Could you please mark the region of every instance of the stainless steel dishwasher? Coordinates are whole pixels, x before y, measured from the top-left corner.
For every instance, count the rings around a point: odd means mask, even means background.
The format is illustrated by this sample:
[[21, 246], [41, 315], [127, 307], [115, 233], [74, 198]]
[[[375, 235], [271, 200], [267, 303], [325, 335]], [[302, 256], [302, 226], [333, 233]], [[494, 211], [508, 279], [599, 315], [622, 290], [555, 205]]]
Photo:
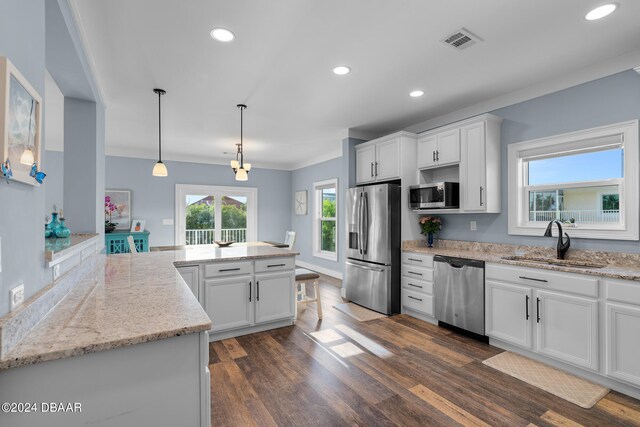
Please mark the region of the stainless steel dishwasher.
[[434, 256], [434, 293], [435, 317], [441, 322], [484, 336], [485, 332], [484, 272], [484, 262], [480, 261], [442, 256]]

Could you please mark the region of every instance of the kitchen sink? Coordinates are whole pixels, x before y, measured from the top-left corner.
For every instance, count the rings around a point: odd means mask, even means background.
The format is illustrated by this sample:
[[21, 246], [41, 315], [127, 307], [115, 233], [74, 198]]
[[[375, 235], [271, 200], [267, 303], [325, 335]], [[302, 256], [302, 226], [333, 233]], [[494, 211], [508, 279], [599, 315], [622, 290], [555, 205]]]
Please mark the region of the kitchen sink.
[[603, 268], [607, 266], [604, 264], [587, 261], [576, 260], [572, 260], [554, 259], [538, 257], [520, 256], [505, 256], [501, 258], [506, 260], [527, 262], [568, 267], [579, 268]]

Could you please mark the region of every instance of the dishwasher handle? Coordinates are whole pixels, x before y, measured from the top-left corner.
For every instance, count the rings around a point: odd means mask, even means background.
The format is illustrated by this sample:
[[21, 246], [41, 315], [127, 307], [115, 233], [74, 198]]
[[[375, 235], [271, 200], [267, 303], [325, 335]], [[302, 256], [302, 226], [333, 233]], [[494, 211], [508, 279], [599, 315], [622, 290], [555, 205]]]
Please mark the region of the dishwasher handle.
[[434, 258], [434, 262], [439, 263], [443, 263], [447, 264], [451, 267], [456, 269], [460, 269], [466, 266], [484, 269], [485, 265], [484, 261], [473, 260], [469, 259], [436, 255]]

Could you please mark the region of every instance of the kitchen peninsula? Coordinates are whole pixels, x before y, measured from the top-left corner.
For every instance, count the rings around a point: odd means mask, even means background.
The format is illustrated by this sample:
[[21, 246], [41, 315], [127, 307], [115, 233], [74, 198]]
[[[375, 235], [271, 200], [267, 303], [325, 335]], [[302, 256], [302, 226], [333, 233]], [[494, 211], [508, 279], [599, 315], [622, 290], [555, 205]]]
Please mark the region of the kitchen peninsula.
[[[81, 403], [82, 412], [60, 414], [53, 418], [42, 413], [0, 413], [0, 425], [35, 425], [46, 420], [49, 425], [77, 425], [85, 423], [124, 425], [210, 425], [210, 383], [208, 345], [210, 328], [213, 333], [244, 327], [261, 330], [293, 323], [295, 302], [293, 297], [295, 252], [256, 244], [228, 248], [205, 246], [150, 253], [111, 255], [94, 254], [14, 311], [0, 320], [1, 345], [0, 360], [0, 400], [8, 402], [36, 402]], [[43, 309], [43, 301], [50, 300], [59, 287], [70, 289], [54, 306]], [[244, 311], [245, 322], [237, 322], [235, 318], [242, 295], [247, 295]], [[38, 322], [28, 318], [36, 313], [45, 313]], [[28, 332], [20, 331], [28, 322], [36, 325]], [[189, 285], [197, 284], [192, 292], [186, 284], [183, 275], [189, 280]], [[11, 337], [23, 334], [20, 340]]]

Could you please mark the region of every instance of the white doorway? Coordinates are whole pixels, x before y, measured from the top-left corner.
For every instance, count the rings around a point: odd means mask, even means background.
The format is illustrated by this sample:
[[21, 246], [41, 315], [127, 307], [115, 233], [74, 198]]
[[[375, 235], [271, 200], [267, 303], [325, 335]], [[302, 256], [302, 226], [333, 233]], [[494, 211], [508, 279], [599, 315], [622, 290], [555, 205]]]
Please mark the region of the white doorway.
[[196, 245], [211, 244], [215, 241], [249, 242], [257, 240], [257, 189], [244, 187], [230, 187], [203, 185], [176, 184], [176, 215], [175, 238], [176, 245]]

